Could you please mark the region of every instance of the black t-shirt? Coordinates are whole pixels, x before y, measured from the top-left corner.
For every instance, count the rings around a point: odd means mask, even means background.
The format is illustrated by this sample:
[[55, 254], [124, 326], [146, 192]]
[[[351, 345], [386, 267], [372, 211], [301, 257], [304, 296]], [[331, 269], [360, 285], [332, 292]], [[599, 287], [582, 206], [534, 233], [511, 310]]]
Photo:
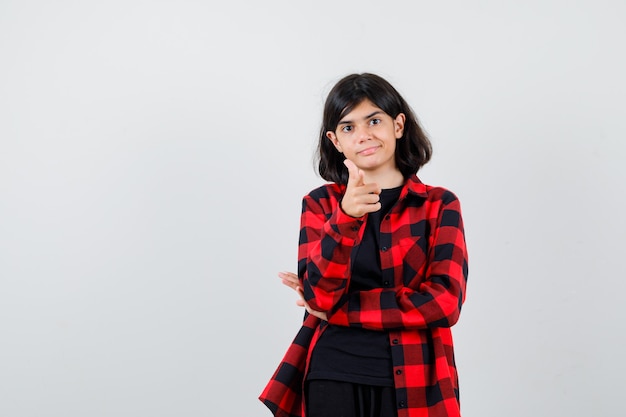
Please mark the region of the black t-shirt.
[[[388, 335], [387, 331], [376, 331], [353, 327], [335, 326], [329, 324], [316, 344], [312, 353], [308, 379], [326, 379], [378, 386], [393, 386], [392, 367]], [[381, 210], [368, 214], [363, 237], [352, 262], [351, 280], [349, 290], [351, 292], [383, 287], [379, 248], [380, 222], [398, 200], [402, 187], [383, 189], [380, 195]]]

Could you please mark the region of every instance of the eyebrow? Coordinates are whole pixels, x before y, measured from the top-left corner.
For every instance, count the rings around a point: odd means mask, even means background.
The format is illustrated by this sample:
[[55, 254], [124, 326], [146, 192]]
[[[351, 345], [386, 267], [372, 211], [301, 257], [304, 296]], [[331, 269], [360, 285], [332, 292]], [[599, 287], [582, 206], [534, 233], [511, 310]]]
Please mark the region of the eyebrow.
[[[366, 120], [374, 116], [385, 112], [379, 110], [376, 111], [364, 117], [363, 120]], [[354, 122], [350, 120], [343, 120], [339, 122], [338, 125], [347, 124], [351, 124]]]

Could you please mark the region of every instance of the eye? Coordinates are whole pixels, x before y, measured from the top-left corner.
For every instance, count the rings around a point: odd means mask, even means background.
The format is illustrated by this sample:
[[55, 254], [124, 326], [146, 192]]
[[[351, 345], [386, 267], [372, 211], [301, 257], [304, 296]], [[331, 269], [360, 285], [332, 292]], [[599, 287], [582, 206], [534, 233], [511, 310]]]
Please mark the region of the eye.
[[352, 131], [352, 126], [348, 125], [346, 125], [341, 128], [341, 132], [348, 133]]
[[371, 119], [370, 122], [371, 125], [376, 125], [381, 123], [381, 119], [375, 118], [373, 119]]

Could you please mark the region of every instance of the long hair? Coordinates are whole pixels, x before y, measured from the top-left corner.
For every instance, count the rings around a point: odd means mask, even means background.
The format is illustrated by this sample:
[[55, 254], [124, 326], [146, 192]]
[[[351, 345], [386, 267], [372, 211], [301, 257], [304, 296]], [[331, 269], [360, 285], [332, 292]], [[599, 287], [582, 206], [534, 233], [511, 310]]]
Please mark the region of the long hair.
[[417, 173], [420, 168], [429, 161], [432, 154], [432, 146], [428, 138], [419, 124], [415, 114], [408, 104], [391, 84], [381, 77], [370, 73], [346, 75], [332, 88], [326, 100], [323, 113], [323, 118], [316, 155], [318, 162], [319, 175], [325, 180], [341, 184], [346, 184], [348, 179], [348, 172], [343, 162], [345, 158], [334, 146], [325, 134], [329, 131], [335, 132], [340, 120], [362, 102], [367, 99], [394, 119], [402, 112], [406, 117], [403, 134], [396, 146], [395, 155], [396, 165], [405, 178]]

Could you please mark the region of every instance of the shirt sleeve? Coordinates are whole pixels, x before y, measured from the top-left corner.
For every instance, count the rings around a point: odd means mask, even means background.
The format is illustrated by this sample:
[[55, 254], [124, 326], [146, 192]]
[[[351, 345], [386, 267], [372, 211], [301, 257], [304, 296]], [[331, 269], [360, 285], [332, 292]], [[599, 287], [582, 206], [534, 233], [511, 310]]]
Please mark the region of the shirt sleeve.
[[308, 195], [303, 200], [298, 256], [298, 274], [303, 286], [304, 298], [312, 309], [329, 313], [341, 303], [346, 301], [349, 282], [350, 258], [351, 253], [359, 234], [360, 229], [364, 222], [364, 218], [354, 218], [344, 213], [339, 204], [332, 204], [332, 197], [326, 198], [314, 198]]
[[370, 290], [350, 293], [339, 308], [328, 313], [328, 321], [333, 325], [352, 326], [375, 330], [385, 330], [415, 328], [420, 329], [438, 327], [449, 327], [455, 324], [458, 319], [464, 299], [468, 272], [467, 253], [459, 201], [453, 196], [440, 209], [433, 232], [433, 243], [428, 252], [425, 276], [413, 287], [404, 287], [392, 289], [379, 288]]

